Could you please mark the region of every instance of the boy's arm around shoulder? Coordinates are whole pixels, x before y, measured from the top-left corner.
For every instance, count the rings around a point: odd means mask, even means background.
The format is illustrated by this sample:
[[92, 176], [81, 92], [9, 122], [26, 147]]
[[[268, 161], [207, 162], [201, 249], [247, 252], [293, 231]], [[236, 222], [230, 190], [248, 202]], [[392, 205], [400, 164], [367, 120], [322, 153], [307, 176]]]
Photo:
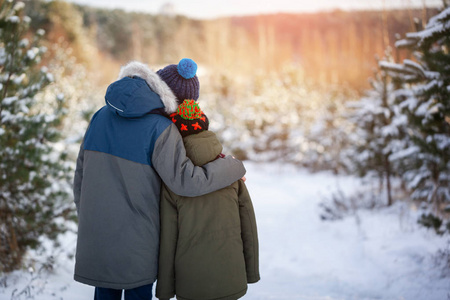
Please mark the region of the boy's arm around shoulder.
[[175, 125], [171, 124], [164, 131], [156, 140], [154, 150], [152, 156], [152, 162], [153, 166], [166, 185], [175, 193], [182, 196], [190, 197], [194, 197], [206, 194], [228, 186], [244, 176], [246, 172], [242, 162], [229, 156], [218, 159], [200, 167], [194, 165], [187, 156], [182, 139]]
[[246, 263], [247, 281], [249, 283], [254, 283], [260, 280], [259, 267], [259, 247], [257, 229], [255, 214], [251, 199], [245, 184], [242, 179], [238, 181], [239, 187], [238, 193], [239, 207], [239, 211], [241, 223], [241, 237], [243, 242], [245, 265]]

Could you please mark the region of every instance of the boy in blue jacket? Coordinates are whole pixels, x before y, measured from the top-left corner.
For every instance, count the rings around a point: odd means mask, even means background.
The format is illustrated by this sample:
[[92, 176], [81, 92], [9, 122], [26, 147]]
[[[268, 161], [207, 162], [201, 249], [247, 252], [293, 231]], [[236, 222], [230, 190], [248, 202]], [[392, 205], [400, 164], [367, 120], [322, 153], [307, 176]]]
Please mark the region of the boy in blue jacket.
[[118, 80], [108, 87], [105, 97], [105, 106], [94, 114], [80, 148], [74, 179], [74, 199], [78, 214], [78, 236], [74, 279], [82, 283], [95, 286], [95, 299], [121, 299], [122, 290], [125, 290], [125, 299], [151, 299], [151, 288], [157, 276], [160, 226], [159, 208], [162, 181], [178, 194], [191, 197], [209, 193], [227, 186], [244, 176], [245, 170], [241, 162], [231, 157], [222, 158], [202, 167], [197, 167], [187, 158], [182, 139], [175, 125], [163, 115], [173, 113], [178, 107], [177, 99], [164, 81], [145, 65], [137, 62], [132, 62], [121, 69]]

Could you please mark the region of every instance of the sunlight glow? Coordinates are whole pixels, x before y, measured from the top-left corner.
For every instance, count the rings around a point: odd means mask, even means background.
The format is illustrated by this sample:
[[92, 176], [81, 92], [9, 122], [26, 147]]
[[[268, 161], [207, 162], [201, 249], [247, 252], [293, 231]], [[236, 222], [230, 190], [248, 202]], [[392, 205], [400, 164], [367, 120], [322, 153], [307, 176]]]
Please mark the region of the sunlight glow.
[[136, 11], [154, 13], [160, 12], [162, 7], [168, 4], [173, 5], [176, 13], [190, 17], [204, 19], [208, 19], [226, 16], [234, 16], [275, 13], [280, 12], [295, 13], [324, 11], [328, 11], [338, 9], [346, 10], [381, 9], [403, 8], [416, 7], [421, 8], [424, 4], [428, 7], [443, 5], [441, 0], [341, 0], [318, 0], [314, 1], [300, 0], [239, 0], [219, 1], [197, 0], [188, 1], [176, 0], [169, 1], [165, 0], [146, 1], [142, 0], [130, 0], [126, 1], [118, 0], [68, 0], [68, 1], [91, 6], [110, 8], [119, 8], [131, 11]]

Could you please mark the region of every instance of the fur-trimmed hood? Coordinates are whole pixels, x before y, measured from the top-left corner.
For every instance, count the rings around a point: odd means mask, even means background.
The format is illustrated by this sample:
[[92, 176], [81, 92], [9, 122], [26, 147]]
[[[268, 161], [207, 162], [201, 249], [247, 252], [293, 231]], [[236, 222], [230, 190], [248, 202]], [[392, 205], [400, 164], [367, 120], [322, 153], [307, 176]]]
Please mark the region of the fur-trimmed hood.
[[171, 90], [168, 86], [159, 76], [156, 72], [152, 71], [148, 66], [142, 63], [135, 61], [131, 61], [126, 65], [121, 68], [118, 79], [119, 80], [125, 77], [130, 77], [137, 76], [145, 80], [149, 86], [155, 93], [159, 95], [162, 102], [164, 106], [166, 114], [170, 114], [176, 112], [178, 107], [177, 99]]

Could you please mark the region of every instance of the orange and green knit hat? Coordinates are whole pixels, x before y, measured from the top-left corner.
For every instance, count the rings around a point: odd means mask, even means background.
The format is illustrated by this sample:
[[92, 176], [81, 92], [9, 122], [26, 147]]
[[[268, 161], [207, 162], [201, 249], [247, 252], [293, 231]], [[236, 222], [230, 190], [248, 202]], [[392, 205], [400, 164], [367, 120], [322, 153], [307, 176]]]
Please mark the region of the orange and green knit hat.
[[170, 115], [171, 120], [177, 127], [183, 137], [201, 132], [208, 129], [209, 125], [209, 120], [200, 108], [198, 104], [195, 100], [184, 100], [178, 107], [177, 112]]

